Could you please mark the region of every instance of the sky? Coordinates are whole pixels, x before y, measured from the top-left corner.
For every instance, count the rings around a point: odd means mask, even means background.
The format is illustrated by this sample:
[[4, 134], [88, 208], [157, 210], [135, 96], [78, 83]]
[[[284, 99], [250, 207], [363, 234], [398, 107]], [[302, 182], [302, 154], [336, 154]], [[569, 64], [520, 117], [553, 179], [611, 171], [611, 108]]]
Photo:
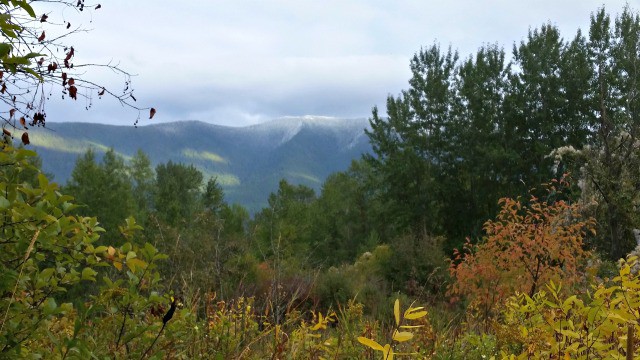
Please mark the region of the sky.
[[[622, 11], [627, 1], [556, 0], [239, 0], [115, 0], [102, 3], [99, 10], [83, 12], [78, 21], [91, 32], [74, 35], [69, 41], [76, 51], [76, 62], [120, 64], [122, 68], [135, 75], [132, 83], [139, 106], [153, 106], [159, 112], [151, 121], [146, 112], [140, 115], [140, 125], [183, 120], [198, 120], [227, 126], [246, 126], [282, 117], [311, 115], [351, 118], [368, 118], [374, 105], [384, 111], [387, 96], [397, 94], [408, 87], [410, 58], [422, 48], [437, 43], [444, 49], [450, 46], [466, 59], [484, 44], [498, 44], [510, 52], [514, 44], [526, 38], [528, 31], [548, 22], [558, 26], [565, 40], [573, 38], [578, 27], [588, 34], [589, 15], [603, 5], [612, 16]], [[75, 121], [132, 125], [138, 116], [138, 111], [122, 107], [115, 99], [93, 97], [92, 101], [52, 98], [46, 108], [48, 121]], [[87, 72], [86, 77], [94, 79], [112, 90], [121, 91], [124, 79], [116, 74], [97, 70]], [[75, 16], [67, 10], [62, 13], [50, 11], [50, 21]], [[627, 2], [634, 11], [640, 11], [640, 0]]]

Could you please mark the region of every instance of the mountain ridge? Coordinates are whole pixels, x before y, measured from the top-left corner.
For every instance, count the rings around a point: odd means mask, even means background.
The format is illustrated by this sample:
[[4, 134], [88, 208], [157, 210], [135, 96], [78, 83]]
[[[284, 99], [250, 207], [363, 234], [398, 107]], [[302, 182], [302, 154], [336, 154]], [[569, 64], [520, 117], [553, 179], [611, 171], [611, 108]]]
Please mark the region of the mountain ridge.
[[276, 190], [279, 180], [283, 178], [295, 184], [304, 184], [319, 191], [321, 185], [329, 174], [347, 169], [351, 161], [372, 150], [363, 129], [370, 127], [367, 119], [343, 119], [323, 117], [286, 117], [263, 123], [242, 127], [223, 126], [195, 120], [145, 125], [139, 127], [75, 122], [71, 123], [48, 123], [46, 128], [30, 129], [31, 142], [43, 161], [43, 170], [54, 175], [54, 180], [64, 184], [70, 176], [77, 158], [91, 146], [99, 157], [111, 147], [127, 160], [140, 148], [151, 158], [153, 166], [170, 161], [192, 164], [202, 171], [205, 178], [217, 177], [229, 202], [242, 204], [253, 213], [266, 205], [268, 194]]

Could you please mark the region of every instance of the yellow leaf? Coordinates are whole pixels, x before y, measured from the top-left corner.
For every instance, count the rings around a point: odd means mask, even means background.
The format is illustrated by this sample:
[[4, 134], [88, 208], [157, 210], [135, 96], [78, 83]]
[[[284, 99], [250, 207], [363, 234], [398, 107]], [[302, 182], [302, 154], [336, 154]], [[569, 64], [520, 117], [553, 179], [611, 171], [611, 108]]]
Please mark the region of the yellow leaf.
[[416, 311], [418, 312], [413, 312], [405, 315], [405, 318], [409, 320], [413, 320], [421, 318], [427, 315], [429, 313], [426, 311]]
[[394, 356], [394, 354], [393, 350], [389, 344], [386, 344], [382, 351], [383, 351], [383, 359], [386, 360], [393, 360]]
[[398, 342], [402, 342], [407, 341], [413, 338], [414, 335], [410, 332], [402, 331], [404, 332], [399, 332], [396, 330], [393, 335], [393, 340], [397, 341]]
[[114, 264], [113, 262], [114, 267], [120, 271], [122, 270], [122, 262], [114, 261]]
[[427, 315], [427, 311], [420, 311], [424, 309], [424, 307], [415, 307], [417, 308], [410, 307], [410, 308], [406, 310], [404, 314], [404, 318], [411, 320], [416, 319], [423, 317]]
[[396, 299], [394, 305], [394, 314], [396, 323], [396, 327], [400, 325], [400, 304], [399, 299]]
[[363, 337], [358, 337], [357, 339], [360, 343], [373, 349], [379, 351], [385, 351], [383, 346], [380, 345], [380, 344], [373, 340]]

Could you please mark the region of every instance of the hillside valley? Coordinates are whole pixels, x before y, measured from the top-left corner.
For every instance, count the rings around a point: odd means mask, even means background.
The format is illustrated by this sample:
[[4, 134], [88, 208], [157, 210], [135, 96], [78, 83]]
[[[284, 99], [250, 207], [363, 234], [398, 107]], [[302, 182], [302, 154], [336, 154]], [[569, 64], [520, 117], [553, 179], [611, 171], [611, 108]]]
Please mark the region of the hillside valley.
[[32, 146], [42, 158], [44, 171], [53, 175], [55, 181], [64, 184], [70, 177], [77, 158], [89, 148], [93, 148], [99, 157], [110, 148], [128, 160], [139, 148], [148, 155], [154, 166], [169, 161], [192, 164], [204, 174], [205, 180], [215, 176], [224, 189], [227, 201], [244, 205], [251, 213], [265, 206], [269, 193], [276, 190], [280, 179], [285, 179], [294, 184], [304, 184], [319, 191], [322, 183], [329, 174], [347, 169], [351, 161], [372, 149], [363, 130], [370, 125], [366, 119], [342, 119], [306, 116], [281, 118], [265, 123], [244, 127], [226, 127], [198, 121], [186, 121], [134, 127], [84, 123], [47, 123], [47, 127], [33, 129], [30, 133]]

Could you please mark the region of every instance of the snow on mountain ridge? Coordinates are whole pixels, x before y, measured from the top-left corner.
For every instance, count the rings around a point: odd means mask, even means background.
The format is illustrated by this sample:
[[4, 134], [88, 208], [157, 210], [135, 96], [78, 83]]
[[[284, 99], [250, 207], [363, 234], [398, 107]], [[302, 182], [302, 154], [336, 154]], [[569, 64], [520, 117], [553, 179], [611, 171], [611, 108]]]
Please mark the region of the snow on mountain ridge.
[[360, 135], [364, 134], [364, 129], [369, 127], [369, 122], [365, 119], [345, 119], [322, 116], [313, 116], [307, 115], [300, 117], [286, 117], [275, 119], [271, 121], [250, 126], [246, 129], [251, 129], [256, 137], [256, 140], [277, 146], [287, 143], [306, 128], [319, 130], [330, 131], [342, 146], [348, 147], [353, 143], [357, 141]]

